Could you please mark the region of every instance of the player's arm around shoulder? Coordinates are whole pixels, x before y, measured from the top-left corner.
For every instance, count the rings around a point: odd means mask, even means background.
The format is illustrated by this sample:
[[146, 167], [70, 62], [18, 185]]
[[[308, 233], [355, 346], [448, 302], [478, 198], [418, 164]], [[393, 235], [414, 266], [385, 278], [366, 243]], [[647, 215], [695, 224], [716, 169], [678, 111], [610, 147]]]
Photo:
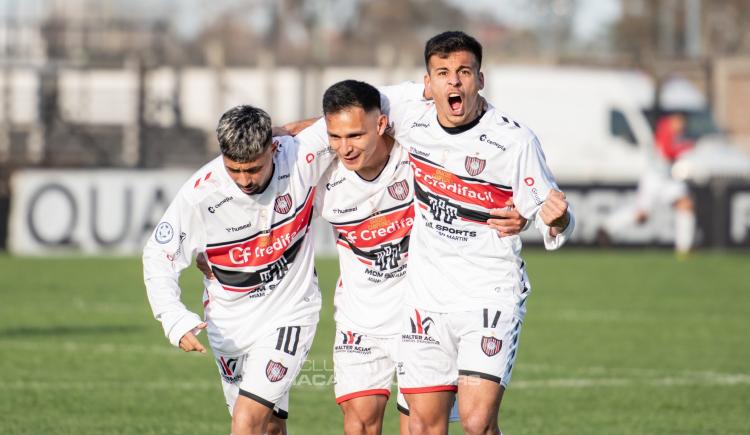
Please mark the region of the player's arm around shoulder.
[[424, 106], [431, 100], [431, 96], [426, 95], [424, 84], [411, 82], [403, 82], [399, 84], [387, 86], [381, 86], [377, 88], [381, 95], [381, 112], [389, 117], [389, 134], [394, 135], [407, 129], [408, 121], [415, 113], [420, 112], [417, 108]]
[[281, 146], [286, 148], [286, 154], [292, 165], [294, 165], [301, 175], [303, 180], [310, 186], [315, 186], [326, 173], [334, 162], [336, 157], [329, 144], [326, 124], [324, 118], [320, 118], [310, 126], [304, 129], [295, 137], [287, 136], [273, 138], [279, 141]]
[[198, 332], [207, 326], [198, 315], [189, 311], [180, 299], [181, 291], [178, 281], [181, 271], [190, 265], [194, 254], [204, 246], [205, 230], [195, 207], [195, 198], [200, 196], [207, 189], [211, 189], [211, 170], [198, 171], [182, 188], [172, 202], [147, 241], [143, 253], [143, 265], [144, 279], [148, 298], [154, 317], [161, 322], [165, 335], [172, 345], [181, 347], [185, 351], [194, 350], [205, 352], [204, 348], [195, 338]]
[[423, 83], [418, 83], [410, 81], [406, 81], [395, 85], [380, 86], [377, 88], [381, 95], [381, 107], [385, 113], [393, 105], [398, 105], [402, 103], [418, 101], [425, 101], [430, 99], [430, 95], [425, 95], [425, 88]]

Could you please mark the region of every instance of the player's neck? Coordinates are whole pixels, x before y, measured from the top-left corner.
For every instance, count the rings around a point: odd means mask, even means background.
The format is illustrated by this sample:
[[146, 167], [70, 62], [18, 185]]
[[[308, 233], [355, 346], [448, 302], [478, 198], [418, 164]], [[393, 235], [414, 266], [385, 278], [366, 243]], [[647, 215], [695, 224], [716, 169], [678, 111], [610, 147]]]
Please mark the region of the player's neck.
[[459, 125], [452, 124], [445, 119], [441, 119], [441, 115], [439, 112], [437, 116], [438, 123], [443, 130], [448, 133], [453, 135], [462, 133], [469, 130], [478, 124], [486, 111], [480, 99], [476, 108], [472, 112], [475, 116], [466, 122]]
[[378, 141], [376, 150], [370, 160], [372, 163], [365, 166], [356, 171], [355, 171], [359, 177], [366, 181], [372, 181], [378, 178], [389, 161], [390, 154], [394, 144], [394, 140], [391, 136], [381, 135]]

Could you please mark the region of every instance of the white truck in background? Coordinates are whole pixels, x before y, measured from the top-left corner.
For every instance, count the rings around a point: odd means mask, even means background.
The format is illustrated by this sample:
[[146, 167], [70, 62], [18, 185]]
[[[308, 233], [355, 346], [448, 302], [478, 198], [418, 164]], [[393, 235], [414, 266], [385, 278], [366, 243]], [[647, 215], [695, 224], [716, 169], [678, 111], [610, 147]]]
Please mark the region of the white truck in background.
[[[658, 157], [654, 143], [654, 129], [656, 110], [656, 84], [652, 78], [641, 72], [558, 67], [531, 67], [509, 66], [485, 70], [486, 82], [485, 96], [497, 107], [535, 131], [541, 142], [548, 162], [561, 186], [565, 189], [576, 212], [579, 222], [574, 241], [584, 244], [594, 244], [598, 230], [607, 214], [617, 207], [634, 199], [636, 186], [640, 177]], [[714, 122], [705, 98], [699, 90], [686, 80], [674, 79], [663, 83], [659, 95], [660, 114], [679, 112], [685, 115], [687, 123], [687, 135], [696, 142], [694, 149], [684, 154], [672, 167], [672, 175], [689, 183], [697, 190], [716, 191], [708, 186], [711, 181], [733, 179], [750, 180], [750, 156], [729, 142]], [[750, 208], [744, 205], [750, 192], [739, 190], [736, 197], [726, 198], [726, 204], [708, 203], [699, 196], [697, 204], [703, 244], [714, 244], [713, 238], [723, 238], [723, 245], [750, 246]], [[671, 210], [664, 210], [624, 238], [626, 244], [671, 244], [673, 239]], [[718, 234], [715, 226], [720, 223], [709, 222], [712, 212], [730, 220], [728, 234]], [[701, 207], [726, 209], [710, 211], [701, 216]]]

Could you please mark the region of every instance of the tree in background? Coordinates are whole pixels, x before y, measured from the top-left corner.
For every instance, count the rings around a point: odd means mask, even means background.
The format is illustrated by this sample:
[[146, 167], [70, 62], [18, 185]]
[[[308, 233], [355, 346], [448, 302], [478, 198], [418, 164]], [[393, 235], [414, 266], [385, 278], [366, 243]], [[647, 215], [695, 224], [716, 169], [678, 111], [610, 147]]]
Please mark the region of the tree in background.
[[614, 48], [632, 58], [635, 64], [648, 64], [654, 59], [703, 59], [710, 56], [729, 56], [750, 53], [750, 2], [745, 0], [645, 0], [621, 0], [623, 14], [621, 20], [615, 24], [612, 34]]

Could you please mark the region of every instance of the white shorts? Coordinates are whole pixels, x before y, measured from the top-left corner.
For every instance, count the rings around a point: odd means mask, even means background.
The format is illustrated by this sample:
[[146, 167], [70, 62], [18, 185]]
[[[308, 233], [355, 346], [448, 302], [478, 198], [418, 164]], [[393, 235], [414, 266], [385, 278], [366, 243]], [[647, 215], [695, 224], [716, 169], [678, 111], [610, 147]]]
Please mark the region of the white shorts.
[[[333, 349], [334, 373], [334, 387], [337, 404], [360, 397], [374, 395], [390, 396], [398, 360], [397, 356], [400, 334], [384, 337], [377, 337], [355, 332], [337, 325], [336, 334]], [[408, 406], [402, 394], [398, 393], [397, 409], [408, 416]]]
[[221, 377], [224, 394], [230, 415], [239, 395], [247, 397], [272, 409], [275, 416], [284, 419], [288, 417], [289, 392], [304, 363], [313, 341], [316, 325], [310, 326], [286, 326], [272, 329], [254, 343], [248, 353], [237, 356], [223, 355], [214, 353]]
[[401, 337], [399, 352], [401, 357], [398, 375], [400, 392], [406, 394], [415, 394], [439, 391], [457, 391], [458, 375], [487, 379], [498, 383], [507, 388], [517, 353], [520, 332], [525, 314], [526, 293], [516, 302], [500, 303], [473, 311], [441, 313], [414, 308], [405, 311], [404, 332]]

